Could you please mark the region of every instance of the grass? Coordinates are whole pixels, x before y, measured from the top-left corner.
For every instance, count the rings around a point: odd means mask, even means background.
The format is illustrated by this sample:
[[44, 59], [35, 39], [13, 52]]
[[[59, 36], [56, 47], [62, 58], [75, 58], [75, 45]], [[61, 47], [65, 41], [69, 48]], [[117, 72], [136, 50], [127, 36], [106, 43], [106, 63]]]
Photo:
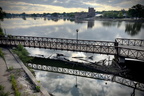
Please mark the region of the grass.
[[12, 71], [14, 69], [13, 66], [11, 66], [6, 70], [8, 71]]
[[4, 53], [2, 51], [1, 47], [0, 49], [0, 56], [5, 62]]
[[20, 44], [16, 47], [16, 48], [16, 49], [13, 50], [14, 54], [15, 52], [23, 62], [23, 63], [27, 63], [27, 62], [32, 60], [34, 58], [28, 57], [29, 55], [28, 51], [24, 48], [25, 47]]
[[36, 89], [39, 93], [40, 89], [40, 86], [36, 86]]
[[10, 77], [12, 85], [12, 87], [14, 90], [14, 92], [15, 96], [21, 96], [21, 93], [19, 91], [17, 82], [13, 73], [12, 75], [11, 73]]
[[4, 92], [4, 86], [0, 85], [0, 96], [9, 96], [9, 92]]

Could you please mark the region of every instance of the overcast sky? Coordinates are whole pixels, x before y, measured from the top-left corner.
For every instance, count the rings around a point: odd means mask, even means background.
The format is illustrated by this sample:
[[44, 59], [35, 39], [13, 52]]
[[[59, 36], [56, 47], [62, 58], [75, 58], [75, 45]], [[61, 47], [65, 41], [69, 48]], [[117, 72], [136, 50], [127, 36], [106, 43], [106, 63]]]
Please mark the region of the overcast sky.
[[95, 8], [96, 11], [111, 10], [118, 10], [131, 8], [133, 5], [140, 4], [144, 5], [144, 0], [0, 0], [0, 5], [3, 9], [5, 12], [16, 13], [24, 13], [22, 12], [29, 13], [46, 13], [61, 12], [59, 13], [66, 12], [76, 12], [87, 11], [88, 7], [92, 7]]

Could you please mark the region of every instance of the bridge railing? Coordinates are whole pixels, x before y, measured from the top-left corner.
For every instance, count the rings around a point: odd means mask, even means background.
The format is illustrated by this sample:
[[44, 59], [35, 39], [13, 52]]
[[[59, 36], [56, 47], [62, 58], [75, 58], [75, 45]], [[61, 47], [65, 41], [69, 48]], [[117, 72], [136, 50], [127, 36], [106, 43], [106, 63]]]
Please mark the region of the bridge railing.
[[[116, 44], [114, 43], [113, 43], [114, 45], [112, 46], [108, 45], [108, 46], [102, 44], [106, 44], [104, 43], [106, 42], [99, 43], [97, 41], [93, 41], [79, 40], [78, 43], [76, 41], [78, 40], [73, 39], [69, 39], [53, 38], [43, 38], [35, 37], [19, 36], [12, 36], [8, 38], [7, 38], [3, 36], [3, 37], [0, 38], [0, 44], [7, 45], [15, 46], [19, 44], [21, 44], [26, 47], [34, 47], [43, 48], [54, 49], [61, 50], [76, 51], [92, 53], [105, 54], [115, 55], [125, 57], [131, 58], [135, 59], [144, 60], [144, 51], [142, 50], [134, 49], [130, 48], [126, 48], [114, 46]], [[109, 43], [105, 43], [107, 44], [109, 44]], [[95, 44], [93, 43], [96, 42]], [[27, 39], [28, 38], [30, 39]], [[91, 43], [88, 43], [89, 42]]]
[[116, 40], [120, 46], [121, 45], [134, 46], [140, 46], [144, 47], [144, 40], [140, 39], [130, 39], [120, 38], [116, 38]]
[[[54, 42], [64, 43], [79, 44], [94, 45], [109, 46], [114, 46], [114, 42], [108, 41], [101, 41], [87, 40], [83, 40], [77, 39], [79, 40], [75, 39], [71, 39], [57, 38], [42, 37], [38, 37], [26, 36], [9, 36], [11, 37], [7, 37], [8, 40], [19, 40], [34, 41], [39, 41]], [[4, 37], [2, 37], [0, 38], [6, 39], [6, 37], [2, 36]]]
[[116, 54], [116, 51], [114, 46], [109, 46], [95, 45], [83, 44], [71, 43], [65, 42], [67, 43], [62, 42], [42, 41], [37, 41], [33, 40], [31, 41], [19, 39], [15, 40], [17, 39], [8, 39], [4, 38], [0, 40], [0, 44], [6, 45], [15, 46], [20, 44], [26, 47], [34, 47], [43, 48], [54, 49], [61, 50], [76, 51], [84, 52], [93, 53], [105, 54], [109, 54], [113, 55]]
[[134, 49], [128, 48], [118, 47], [118, 55], [126, 58], [130, 58], [142, 60], [144, 61], [144, 51], [142, 50]]

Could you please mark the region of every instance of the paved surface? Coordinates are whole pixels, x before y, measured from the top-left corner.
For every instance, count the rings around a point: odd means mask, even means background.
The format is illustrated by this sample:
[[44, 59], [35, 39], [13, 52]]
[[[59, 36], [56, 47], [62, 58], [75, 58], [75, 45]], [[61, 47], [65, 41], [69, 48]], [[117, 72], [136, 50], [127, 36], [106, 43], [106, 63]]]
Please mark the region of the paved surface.
[[[41, 96], [50, 96], [46, 89], [40, 84], [38, 83], [36, 79], [33, 75], [23, 63], [18, 57], [18, 56], [14, 54], [12, 55], [16, 58], [15, 59], [21, 66], [29, 77], [36, 86], [40, 86], [40, 89], [42, 93]], [[11, 50], [10, 52], [12, 52]]]
[[[2, 51], [3, 51], [6, 62], [4, 62], [4, 61], [1, 57], [0, 60], [0, 84], [4, 86], [5, 86], [5, 92], [15, 93], [14, 92], [12, 89], [12, 86], [9, 80], [8, 79], [8, 78], [10, 74], [10, 72], [9, 74], [7, 70], [9, 67], [13, 67], [13, 69], [18, 69], [23, 68], [24, 70], [35, 85], [40, 86], [40, 89], [42, 93], [41, 96], [50, 96], [46, 89], [39, 84], [36, 79], [32, 74], [23, 63], [18, 57], [18, 56], [14, 54], [10, 54], [13, 52], [11, 51], [10, 51], [7, 49], [3, 48]], [[12, 93], [10, 96], [14, 96]]]
[[13, 67], [13, 69], [18, 69], [22, 68], [20, 65], [15, 59], [8, 49], [4, 49], [3, 47], [3, 51], [6, 62], [8, 68], [11, 67]]
[[10, 96], [14, 96], [13, 92], [14, 93], [15, 92], [11, 89], [12, 87], [12, 86], [8, 78], [9, 76], [9, 71], [8, 73], [6, 64], [2, 58], [0, 58], [0, 85], [4, 86], [5, 88], [5, 90], [3, 91], [11, 93], [10, 94]]

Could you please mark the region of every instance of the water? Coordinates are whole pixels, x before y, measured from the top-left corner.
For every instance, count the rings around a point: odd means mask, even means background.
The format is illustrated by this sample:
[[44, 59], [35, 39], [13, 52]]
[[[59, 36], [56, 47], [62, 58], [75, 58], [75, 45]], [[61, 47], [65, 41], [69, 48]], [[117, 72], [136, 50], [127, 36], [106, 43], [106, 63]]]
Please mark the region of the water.
[[[46, 18], [35, 18], [37, 19], [29, 18], [24, 19], [20, 18], [14, 18], [12, 19], [4, 19], [3, 23], [2, 21], [1, 23], [1, 27], [6, 30], [5, 31], [6, 34], [16, 35], [29, 36], [47, 37], [60, 38], [65, 38], [76, 39], [77, 33], [76, 34], [76, 29], [78, 29], [78, 39], [96, 40], [103, 41], [114, 41], [115, 39], [120, 37], [125, 38], [131, 38], [144, 39], [144, 24], [142, 23], [135, 22], [121, 21], [102, 21], [98, 20], [92, 21], [83, 21], [63, 20], [64, 19], [56, 20], [50, 20]], [[35, 70], [36, 75], [36, 79], [41, 81], [42, 85], [50, 92], [57, 96], [131, 96], [133, 89], [113, 82], [100, 80], [92, 79], [88, 78], [69, 75], [66, 75], [58, 73], [54, 73], [45, 71]], [[35, 48], [26, 48], [32, 56], [43, 55], [46, 57], [52, 56], [56, 54], [57, 53], [61, 53], [63, 54], [69, 59], [81, 62], [83, 62], [83, 61], [76, 59], [70, 58], [73, 57], [83, 57], [83, 58], [88, 60], [89, 61], [98, 61], [110, 57], [106, 55], [93, 54], [89, 53], [77, 52], [64, 51], [56, 50], [43, 49]], [[135, 96], [143, 96], [144, 92], [136, 90], [135, 92]], [[86, 59], [90, 56], [93, 56], [93, 60]], [[114, 56], [110, 56], [111, 60]], [[77, 82], [78, 86], [76, 88], [76, 84]]]
[[24, 20], [21, 18], [16, 18], [12, 19], [5, 19], [1, 24], [2, 28], [4, 28], [5, 29], [7, 34], [15, 35], [32, 36], [50, 37], [65, 38], [70, 38], [75, 39], [76, 37], [76, 29], [80, 30], [79, 31], [78, 34], [78, 38], [80, 39], [99, 40], [103, 40], [101, 41], [107, 40], [114, 41], [116, 37], [117, 38], [119, 37], [126, 38], [133, 38], [144, 39], [144, 24], [142, 23], [133, 22], [117, 21], [99, 21], [97, 20], [93, 22], [94, 21], [85, 21], [77, 22], [66, 20], [61, 19], [57, 21], [49, 20], [44, 20], [44, 18], [38, 18], [35, 20], [32, 18], [28, 18], [25, 20]]
[[[36, 70], [36, 77], [42, 84], [50, 92], [57, 96], [131, 96], [132, 92], [133, 94], [133, 89], [116, 83], [108, 81], [99, 80], [87, 78], [82, 77], [78, 77], [70, 75], [66, 75], [57, 73], [53, 73], [49, 72], [41, 71]], [[143, 96], [144, 94], [143, 92], [136, 90], [135, 92], [135, 96]], [[76, 86], [77, 83], [77, 88]]]

